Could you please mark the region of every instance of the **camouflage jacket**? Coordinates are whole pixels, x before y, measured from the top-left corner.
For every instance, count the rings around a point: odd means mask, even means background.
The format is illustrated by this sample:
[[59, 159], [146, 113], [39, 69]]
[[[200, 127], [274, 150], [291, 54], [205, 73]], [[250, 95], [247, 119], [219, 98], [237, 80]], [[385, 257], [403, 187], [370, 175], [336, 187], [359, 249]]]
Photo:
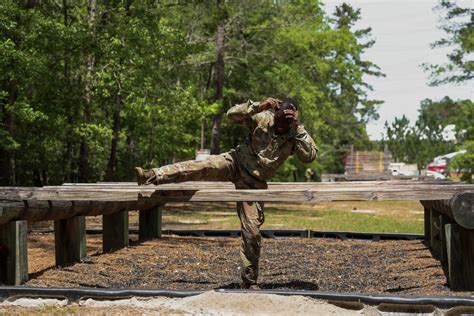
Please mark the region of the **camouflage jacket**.
[[274, 132], [274, 110], [268, 110], [260, 111], [257, 103], [249, 101], [247, 103], [239, 104], [231, 108], [227, 113], [229, 119], [236, 123], [246, 126], [250, 132], [244, 144], [237, 147], [236, 152], [239, 163], [252, 175], [261, 180], [267, 180], [271, 178], [290, 155], [294, 154], [301, 162], [308, 163], [316, 159], [318, 149], [314, 141], [302, 124], [295, 128], [291, 128], [288, 133], [279, 135]]

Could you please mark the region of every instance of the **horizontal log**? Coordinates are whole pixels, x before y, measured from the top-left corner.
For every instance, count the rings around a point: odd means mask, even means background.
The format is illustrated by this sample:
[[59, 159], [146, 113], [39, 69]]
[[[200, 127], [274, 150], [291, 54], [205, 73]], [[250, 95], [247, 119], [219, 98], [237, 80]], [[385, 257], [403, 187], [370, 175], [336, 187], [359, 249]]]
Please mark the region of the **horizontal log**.
[[138, 201], [43, 201], [33, 200], [22, 202], [0, 202], [0, 225], [15, 220], [26, 220], [31, 222], [53, 220], [58, 220], [71, 218], [75, 216], [87, 216], [108, 215], [116, 213], [123, 210], [129, 211], [134, 210], [146, 210], [161, 205], [161, 202], [155, 199], [142, 199]]
[[17, 188], [9, 193], [2, 194], [12, 200], [73, 201], [93, 200], [98, 201], [137, 201], [144, 198], [150, 198], [157, 199], [163, 202], [174, 201], [198, 201], [202, 202], [237, 201], [303, 202], [362, 200], [436, 200], [449, 199], [457, 194], [474, 189], [474, 185], [458, 184], [454, 185], [422, 184], [412, 184], [391, 186], [383, 185], [374, 186], [354, 185], [348, 183], [344, 186], [337, 185], [335, 186], [315, 184], [303, 187], [294, 186], [290, 189], [279, 187], [271, 188], [267, 190], [237, 190], [232, 188], [210, 189], [193, 188], [184, 186], [180, 187], [176, 186], [168, 188], [157, 186], [104, 187], [71, 187]]
[[[366, 186], [366, 187], [383, 185], [384, 186], [415, 184], [420, 185], [434, 184], [443, 185], [456, 185], [460, 183], [444, 180], [430, 180], [426, 181], [412, 180], [393, 180], [391, 181], [368, 181], [324, 182], [268, 182], [268, 188], [284, 186], [301, 186], [305, 187], [310, 186]], [[209, 181], [188, 181], [188, 182], [164, 184], [154, 186], [157, 188], [172, 188], [185, 186], [186, 187], [196, 187], [209, 188], [214, 186], [220, 188], [224, 186], [234, 187], [233, 183], [229, 182]], [[84, 187], [112, 187], [110, 186], [119, 187], [134, 187], [138, 186], [136, 182], [98, 182], [96, 183], [64, 183], [61, 187], [67, 186]]]
[[[121, 210], [135, 210], [148, 209], [157, 205], [172, 201], [177, 202], [189, 201], [194, 202], [220, 202], [253, 201], [307, 203], [326, 201], [371, 200], [428, 200], [432, 203], [443, 204], [442, 200], [450, 200], [454, 196], [470, 191], [474, 191], [474, 185], [454, 183], [449, 184], [410, 182], [394, 181], [394, 183], [386, 182], [352, 182], [330, 183], [270, 183], [268, 190], [236, 190], [231, 183], [201, 182], [191, 182], [154, 186], [140, 186], [131, 183], [101, 184], [81, 184], [39, 188], [17, 187], [4, 187], [0, 189], [0, 223], [4, 223], [13, 220], [24, 220], [35, 221], [64, 219], [80, 215], [88, 216], [112, 214]], [[472, 215], [465, 215], [469, 210], [461, 203], [462, 207], [458, 207], [459, 218], [464, 216], [468, 222], [472, 222]], [[207, 184], [210, 188], [202, 187]], [[464, 228], [468, 226], [461, 224]]]
[[469, 229], [474, 229], [474, 189], [473, 191], [463, 192], [458, 193], [451, 198], [443, 200], [423, 201], [421, 202], [425, 208], [435, 210], [440, 213], [448, 217], [453, 220], [462, 227]]
[[17, 219], [21, 218], [22, 213], [26, 212], [25, 211], [25, 203], [21, 201], [3, 201], [1, 202], [0, 203], [0, 225], [11, 221]]
[[470, 192], [466, 192], [460, 193], [455, 196], [450, 200], [450, 204], [454, 220], [460, 225], [465, 228], [470, 229], [474, 229], [474, 191]]

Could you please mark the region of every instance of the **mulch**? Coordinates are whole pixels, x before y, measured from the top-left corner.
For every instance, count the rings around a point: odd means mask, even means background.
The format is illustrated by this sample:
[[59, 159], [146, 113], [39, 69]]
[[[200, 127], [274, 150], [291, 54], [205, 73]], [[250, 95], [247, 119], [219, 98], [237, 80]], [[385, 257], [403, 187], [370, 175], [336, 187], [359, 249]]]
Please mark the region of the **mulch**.
[[[322, 291], [411, 295], [444, 295], [473, 296], [474, 292], [450, 292], [445, 274], [439, 262], [421, 241], [369, 241], [328, 239], [281, 238], [264, 240], [261, 259], [260, 286], [264, 289], [318, 290]], [[25, 286], [58, 287], [134, 288], [146, 288], [180, 290], [207, 290], [220, 288], [231, 289], [239, 288], [240, 278], [239, 239], [229, 238], [206, 238], [169, 236], [156, 240], [142, 242], [132, 241], [131, 246], [112, 253], [103, 254], [101, 250], [101, 236], [88, 236], [88, 255], [83, 262], [64, 267], [54, 267], [53, 234], [29, 234], [29, 245], [30, 279]]]

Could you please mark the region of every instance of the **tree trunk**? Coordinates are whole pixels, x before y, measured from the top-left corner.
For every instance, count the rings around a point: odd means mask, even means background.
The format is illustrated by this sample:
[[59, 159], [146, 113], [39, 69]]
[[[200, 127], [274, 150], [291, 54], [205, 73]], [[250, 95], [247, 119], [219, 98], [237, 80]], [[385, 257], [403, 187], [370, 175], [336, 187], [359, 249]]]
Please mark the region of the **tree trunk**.
[[201, 133], [200, 140], [201, 140], [200, 144], [200, 149], [204, 149], [205, 147], [205, 141], [206, 143], [205, 135], [206, 125], [206, 121], [204, 120], [202, 120], [201, 125]]
[[[222, 12], [219, 12], [220, 16], [219, 22], [217, 27], [216, 40], [217, 57], [216, 60], [216, 80], [215, 101], [221, 101], [223, 97], [224, 79], [224, 61], [225, 39], [225, 20], [222, 14]], [[220, 128], [222, 117], [222, 110], [213, 117], [212, 124], [211, 149], [211, 154], [215, 155], [220, 154]], [[220, 10], [220, 5], [222, 1], [218, 0], [217, 4]]]
[[[118, 143], [119, 139], [119, 133], [121, 129], [121, 122], [122, 96], [122, 87], [120, 79], [120, 74], [117, 74], [117, 81], [116, 79], [117, 87], [117, 92], [115, 97], [114, 108], [113, 133], [111, 148], [109, 159], [107, 167], [107, 181], [114, 181], [118, 165], [117, 152]], [[125, 7], [126, 16], [129, 17], [131, 16], [130, 8], [132, 4], [132, 0], [127, 0]], [[119, 60], [119, 64], [122, 64], [123, 61], [121, 57]]]
[[[87, 125], [90, 123], [91, 117], [92, 89], [92, 76], [95, 64], [95, 56], [93, 52], [89, 52], [87, 59], [87, 65], [85, 81], [85, 103], [83, 115], [83, 123]], [[83, 137], [81, 141], [80, 149], [79, 170], [79, 182], [88, 182], [90, 177], [89, 162], [89, 148], [87, 140], [87, 137]], [[93, 38], [95, 37], [96, 23], [96, 8], [97, 0], [89, 0], [88, 11], [88, 26]]]
[[[71, 94], [71, 84], [69, 62], [69, 50], [68, 45], [65, 45], [64, 50], [64, 64], [63, 73], [65, 86], [66, 98], [62, 99], [67, 110], [67, 116], [68, 128], [72, 128], [74, 124], [74, 110], [69, 98]], [[72, 170], [74, 169], [72, 160], [73, 152], [73, 142], [69, 132], [65, 137], [65, 148], [64, 152], [63, 165], [63, 182], [73, 182], [73, 175]], [[65, 27], [68, 28], [69, 24], [68, 0], [63, 0], [63, 22]]]
[[119, 90], [115, 98], [114, 116], [113, 127], [113, 135], [110, 155], [107, 168], [107, 181], [114, 181], [114, 178], [117, 167], [117, 147], [119, 138], [119, 134], [121, 123], [120, 119], [122, 100]]
[[212, 155], [216, 155], [220, 154], [220, 127], [222, 118], [222, 114], [217, 114], [213, 117], [212, 121], [212, 125], [211, 146], [211, 153]]

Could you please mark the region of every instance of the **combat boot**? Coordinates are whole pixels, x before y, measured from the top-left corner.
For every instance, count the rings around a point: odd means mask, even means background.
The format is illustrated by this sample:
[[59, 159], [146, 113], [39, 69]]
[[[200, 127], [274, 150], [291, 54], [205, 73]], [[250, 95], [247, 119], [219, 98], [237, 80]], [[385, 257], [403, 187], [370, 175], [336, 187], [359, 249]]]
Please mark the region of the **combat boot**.
[[242, 282], [240, 286], [242, 290], [243, 289], [258, 290], [260, 290], [261, 289], [259, 285], [257, 284], [251, 284], [246, 282]]
[[138, 185], [141, 185], [152, 184], [154, 179], [156, 178], [156, 176], [153, 170], [144, 170], [143, 168], [139, 167], [134, 167], [136, 178]]

